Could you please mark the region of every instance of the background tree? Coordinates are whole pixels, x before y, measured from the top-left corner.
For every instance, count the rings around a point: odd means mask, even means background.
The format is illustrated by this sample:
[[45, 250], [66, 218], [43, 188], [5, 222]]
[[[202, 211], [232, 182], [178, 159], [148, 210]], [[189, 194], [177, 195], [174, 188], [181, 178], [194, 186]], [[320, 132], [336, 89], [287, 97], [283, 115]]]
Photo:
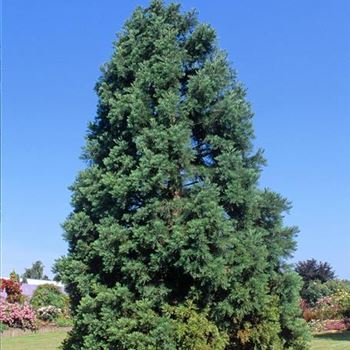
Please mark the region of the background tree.
[[317, 280], [323, 283], [329, 280], [333, 280], [335, 277], [335, 273], [331, 265], [327, 262], [318, 262], [314, 259], [310, 259], [305, 261], [301, 261], [296, 264], [295, 270], [302, 278], [304, 282], [308, 282]]
[[15, 270], [12, 270], [12, 271], [9, 276], [11, 278], [9, 279], [15, 282], [20, 282], [20, 278], [19, 274], [17, 274]]
[[334, 286], [337, 286], [337, 288], [344, 285], [344, 282], [340, 281], [334, 281], [336, 276], [333, 269], [329, 263], [325, 262], [318, 261], [314, 259], [310, 259], [305, 261], [300, 261], [295, 265], [295, 270], [300, 276], [303, 280], [303, 285], [300, 293], [302, 298], [311, 306], [315, 305], [318, 299], [322, 298], [322, 297], [331, 295], [334, 291]]
[[84, 155], [88, 167], [79, 174], [72, 188], [73, 211], [65, 223], [65, 238], [69, 245], [68, 255], [58, 260], [55, 269], [58, 277], [66, 284], [71, 300], [75, 324], [64, 349], [112, 348], [117, 349], [190, 349], [188, 343], [195, 344], [192, 349], [220, 349], [304, 349], [306, 331], [298, 305], [300, 279], [285, 262], [295, 248], [294, 235], [298, 229], [283, 225], [283, 215], [290, 207], [289, 202], [277, 193], [259, 189], [257, 184], [264, 161], [261, 150], [253, 152], [252, 113], [243, 88], [227, 61], [226, 55], [217, 46], [215, 31], [208, 25], [199, 23], [194, 12], [181, 14], [179, 4], [164, 5], [162, 1], [154, 0], [147, 9], [138, 8], [127, 22], [115, 45], [115, 51], [96, 86], [99, 101], [96, 119], [90, 126]]
[[24, 282], [29, 278], [32, 279], [49, 280], [48, 276], [44, 274], [44, 266], [42, 262], [40, 261], [35, 261], [30, 268], [26, 268], [24, 274], [23, 272], [22, 278]]

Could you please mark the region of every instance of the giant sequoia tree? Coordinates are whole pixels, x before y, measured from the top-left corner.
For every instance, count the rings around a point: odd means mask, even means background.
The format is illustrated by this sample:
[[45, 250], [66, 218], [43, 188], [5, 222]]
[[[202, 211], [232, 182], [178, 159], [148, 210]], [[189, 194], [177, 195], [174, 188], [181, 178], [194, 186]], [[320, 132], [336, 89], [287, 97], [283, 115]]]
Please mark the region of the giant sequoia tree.
[[199, 23], [195, 13], [181, 13], [178, 5], [165, 5], [162, 1], [154, 0], [147, 9], [138, 8], [126, 24], [116, 43], [112, 58], [105, 66], [96, 87], [99, 100], [96, 120], [90, 125], [84, 155], [88, 167], [81, 172], [72, 188], [74, 209], [64, 225], [69, 252], [55, 264], [58, 275], [66, 284], [72, 303], [74, 327], [64, 349], [160, 349], [305, 349], [305, 328], [299, 317], [298, 300], [299, 278], [290, 270], [284, 260], [293, 252], [296, 228], [283, 226], [283, 214], [289, 207], [289, 203], [277, 193], [259, 189], [257, 183], [264, 160], [261, 151], [254, 152], [252, 144], [253, 133], [251, 108], [245, 98], [245, 91], [227, 62], [226, 55], [218, 49], [214, 30], [210, 26]]

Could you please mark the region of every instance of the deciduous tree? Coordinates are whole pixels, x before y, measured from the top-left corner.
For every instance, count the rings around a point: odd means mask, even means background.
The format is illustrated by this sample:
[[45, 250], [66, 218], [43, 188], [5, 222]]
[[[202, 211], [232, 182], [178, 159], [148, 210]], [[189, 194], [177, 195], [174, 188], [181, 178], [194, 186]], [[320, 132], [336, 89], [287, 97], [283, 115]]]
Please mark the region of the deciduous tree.
[[28, 278], [35, 279], [47, 280], [49, 279], [47, 275], [44, 274], [44, 266], [42, 262], [40, 261], [35, 261], [30, 268], [26, 268], [25, 271], [22, 276], [22, 278], [25, 282]]
[[323, 262], [319, 261], [319, 262], [315, 259], [310, 259], [305, 261], [301, 261], [296, 264], [295, 270], [302, 278], [304, 282], [316, 281], [317, 280], [323, 283], [329, 280], [333, 280], [335, 277], [335, 273], [331, 265], [327, 262]]

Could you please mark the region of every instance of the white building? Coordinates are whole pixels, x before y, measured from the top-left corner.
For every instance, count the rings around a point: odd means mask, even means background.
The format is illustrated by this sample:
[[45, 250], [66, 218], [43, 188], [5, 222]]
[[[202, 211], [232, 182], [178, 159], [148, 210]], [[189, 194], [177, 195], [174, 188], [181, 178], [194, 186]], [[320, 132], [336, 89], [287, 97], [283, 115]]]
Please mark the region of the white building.
[[60, 282], [58, 282], [50, 280], [44, 280], [32, 279], [28, 278], [26, 283], [30, 285], [34, 285], [37, 286], [45, 284], [51, 284], [61, 288], [64, 288], [64, 285]]

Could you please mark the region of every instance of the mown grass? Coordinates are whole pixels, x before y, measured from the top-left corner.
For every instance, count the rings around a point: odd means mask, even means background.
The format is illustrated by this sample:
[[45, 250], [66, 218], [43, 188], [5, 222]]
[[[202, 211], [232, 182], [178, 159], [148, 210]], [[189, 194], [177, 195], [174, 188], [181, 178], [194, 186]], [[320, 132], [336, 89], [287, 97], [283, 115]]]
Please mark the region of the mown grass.
[[[66, 331], [57, 331], [55, 332], [51, 332], [20, 336], [10, 337], [3, 337], [1, 340], [1, 350], [56, 350], [66, 336]], [[311, 350], [350, 350], [350, 331], [346, 332], [320, 335], [315, 336], [311, 346]]]
[[56, 331], [54, 332], [40, 333], [36, 333], [28, 335], [15, 336], [13, 337], [9, 336], [1, 338], [1, 350], [53, 350], [57, 349], [63, 340], [66, 336], [67, 332], [65, 331]]
[[331, 333], [319, 335], [314, 336], [314, 338], [312, 342], [311, 350], [350, 350], [350, 331], [346, 331], [348, 332], [335, 333]]

